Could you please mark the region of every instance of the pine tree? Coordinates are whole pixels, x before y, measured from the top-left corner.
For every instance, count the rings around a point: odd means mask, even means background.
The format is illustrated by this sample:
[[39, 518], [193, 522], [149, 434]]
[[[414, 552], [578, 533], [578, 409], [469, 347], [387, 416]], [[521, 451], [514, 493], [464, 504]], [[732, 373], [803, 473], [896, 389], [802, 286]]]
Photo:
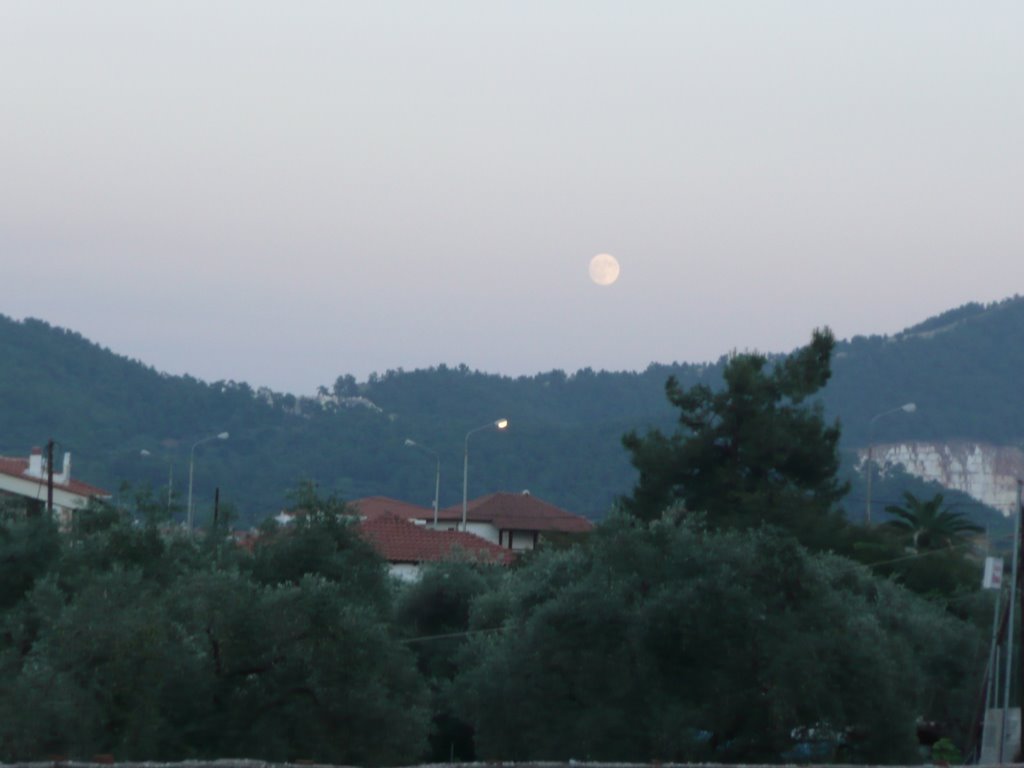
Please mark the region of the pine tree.
[[807, 544], [824, 544], [822, 522], [836, 522], [833, 509], [847, 488], [837, 481], [839, 426], [825, 424], [821, 402], [809, 400], [828, 382], [834, 337], [828, 329], [814, 331], [810, 344], [777, 363], [758, 353], [737, 354], [728, 361], [724, 371], [724, 387], [716, 391], [704, 383], [683, 389], [673, 377], [666, 384], [667, 399], [679, 410], [680, 429], [668, 437], [656, 429], [641, 437], [632, 431], [622, 438], [640, 475], [631, 497], [621, 500], [625, 509], [644, 520], [658, 519], [668, 507], [682, 505], [688, 513], [705, 513], [712, 527], [739, 527], [769, 523], [796, 532]]

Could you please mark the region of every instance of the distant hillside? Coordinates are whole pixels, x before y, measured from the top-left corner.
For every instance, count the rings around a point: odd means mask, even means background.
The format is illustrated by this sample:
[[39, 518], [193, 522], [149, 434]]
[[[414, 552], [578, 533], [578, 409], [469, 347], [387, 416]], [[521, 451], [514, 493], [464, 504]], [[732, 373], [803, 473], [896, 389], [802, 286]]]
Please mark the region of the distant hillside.
[[[713, 365], [657, 364], [640, 373], [554, 371], [513, 379], [457, 367], [385, 372], [360, 383], [345, 375], [317, 398], [298, 398], [229, 381], [209, 383], [186, 377], [172, 377], [96, 345], [76, 334], [33, 319], [18, 323], [0, 315], [0, 454], [21, 455], [52, 437], [74, 456], [74, 475], [117, 492], [123, 480], [165, 490], [170, 476], [177, 494], [187, 489], [189, 449], [198, 439], [227, 430], [230, 440], [202, 445], [196, 452], [195, 497], [201, 514], [208, 512], [215, 485], [244, 521], [260, 520], [286, 503], [288, 490], [305, 478], [346, 498], [382, 494], [428, 505], [432, 502], [435, 466], [432, 458], [403, 445], [407, 437], [438, 453], [442, 463], [441, 505], [460, 502], [465, 433], [498, 417], [508, 417], [512, 425], [506, 433], [477, 432], [471, 440], [469, 494], [525, 490], [595, 519], [605, 514], [616, 496], [630, 492], [635, 477], [619, 438], [629, 429], [673, 428], [675, 415], [664, 399], [664, 381], [673, 374], [686, 386], [701, 381], [717, 386], [725, 359]], [[856, 337], [837, 346], [833, 379], [825, 393], [826, 408], [842, 422], [846, 447], [865, 445], [872, 416], [911, 400], [919, 406], [914, 416], [878, 420], [874, 440], [969, 438], [1016, 445], [1024, 440], [1024, 409], [1019, 405], [1018, 382], [1024, 380], [1024, 300], [1015, 298], [988, 307], [974, 304], [947, 312], [891, 337]]]
[[841, 419], [846, 445], [867, 444], [869, 423], [874, 415], [907, 402], [915, 402], [918, 410], [912, 417], [887, 417], [876, 421], [872, 436], [878, 441], [971, 439], [1000, 444], [1020, 444], [1024, 439], [1024, 400], [1021, 393], [1024, 380], [1024, 298], [1016, 297], [988, 306], [972, 304], [947, 312], [890, 337], [856, 337], [838, 346], [833, 368], [834, 376], [824, 396], [829, 410]]
[[[403, 445], [408, 437], [437, 452], [442, 459], [442, 506], [461, 501], [463, 447], [466, 432], [503, 415], [512, 421], [507, 433], [474, 435], [471, 454], [470, 495], [480, 495], [495, 490], [528, 490], [555, 503], [596, 518], [606, 513], [613, 497], [628, 490], [630, 467], [618, 441], [622, 433], [638, 424], [663, 421], [671, 415], [661, 393], [669, 368], [654, 367], [644, 376], [581, 372], [569, 376], [559, 371], [517, 380], [472, 371], [464, 367], [385, 373], [360, 384], [341, 376], [333, 389], [314, 399], [260, 390], [235, 382], [204, 383], [189, 377], [171, 377], [91, 343], [79, 335], [36, 320], [18, 322], [0, 316], [0, 453], [19, 456], [53, 436], [60, 452], [73, 452], [75, 475], [117, 492], [123, 480], [166, 488], [169, 474], [179, 495], [186, 489], [189, 449], [198, 439], [227, 430], [231, 439], [201, 446], [196, 454], [195, 495], [200, 508], [208, 508], [215, 484], [246, 520], [260, 519], [284, 505], [289, 490], [302, 480], [314, 480], [325, 493], [335, 492], [347, 498], [384, 493], [428, 505], [433, 500], [434, 461]], [[672, 368], [689, 380], [716, 373], [698, 365]]]

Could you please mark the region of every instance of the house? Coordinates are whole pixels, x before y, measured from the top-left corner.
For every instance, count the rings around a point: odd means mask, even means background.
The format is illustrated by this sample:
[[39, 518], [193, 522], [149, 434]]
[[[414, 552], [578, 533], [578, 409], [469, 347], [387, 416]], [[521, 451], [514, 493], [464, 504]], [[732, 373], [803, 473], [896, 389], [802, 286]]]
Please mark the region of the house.
[[[498, 492], [472, 500], [467, 503], [466, 518], [466, 531], [502, 548], [519, 551], [533, 549], [544, 537], [559, 534], [581, 534], [591, 531], [594, 525], [587, 519], [560, 508], [525, 492], [519, 493]], [[380, 515], [392, 515], [433, 529], [433, 513], [432, 509], [385, 497], [369, 497], [352, 502], [362, 517], [369, 518]], [[437, 529], [455, 531], [461, 528], [463, 508], [460, 504], [439, 510]]]
[[[466, 512], [466, 531], [474, 534], [501, 547], [513, 550], [529, 550], [535, 548], [544, 537], [556, 534], [583, 534], [593, 530], [593, 523], [586, 518], [569, 512], [531, 495], [527, 490], [520, 493], [499, 492], [468, 501]], [[462, 524], [462, 505], [456, 505], [440, 511], [438, 527], [451, 529]]]
[[392, 514], [383, 513], [361, 519], [357, 528], [360, 533], [388, 563], [392, 575], [404, 581], [416, 581], [422, 564], [434, 562], [463, 559], [497, 565], [508, 565], [515, 559], [516, 553], [506, 550], [470, 533], [458, 531], [436, 530]]
[[[46, 460], [40, 448], [34, 448], [27, 459], [20, 458], [0, 457], [0, 496], [19, 497], [24, 500], [26, 512], [41, 512], [47, 504], [49, 491], [49, 473]], [[110, 499], [110, 494], [106, 491], [71, 478], [71, 453], [65, 453], [60, 473], [54, 468], [52, 484], [54, 516], [62, 528], [68, 527], [75, 512], [86, 507], [91, 499]]]

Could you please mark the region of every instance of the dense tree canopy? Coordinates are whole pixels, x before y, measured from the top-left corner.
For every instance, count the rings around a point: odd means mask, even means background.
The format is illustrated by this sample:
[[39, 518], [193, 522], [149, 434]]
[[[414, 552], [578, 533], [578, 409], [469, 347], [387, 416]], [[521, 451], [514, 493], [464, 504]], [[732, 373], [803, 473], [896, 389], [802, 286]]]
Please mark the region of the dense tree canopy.
[[[713, 366], [654, 367], [632, 379], [588, 371], [513, 381], [456, 368], [375, 376], [364, 385], [343, 376], [326, 398], [371, 398], [376, 407], [303, 409], [302, 402], [270, 403], [244, 385], [173, 382], [124, 360], [119, 370], [131, 381], [130, 428], [117, 421], [113, 393], [99, 410], [104, 441], [155, 439], [194, 414], [231, 431], [241, 451], [216, 470], [253, 479], [247, 492], [277, 499], [279, 472], [300, 469], [306, 479], [288, 503], [299, 515], [288, 525], [266, 522], [253, 549], [237, 547], [221, 514], [194, 537], [171, 524], [177, 506], [162, 491], [122, 489], [114, 505], [86, 510], [68, 530], [0, 504], [0, 761], [113, 754], [119, 760], [182, 760], [228, 756], [373, 765], [458, 759], [788, 761], [813, 754], [819, 761], [912, 761], [918, 717], [935, 722], [962, 747], [972, 714], [992, 600], [977, 591], [976, 564], [953, 548], [930, 549], [945, 534], [911, 539], [912, 553], [895, 525], [869, 529], [845, 524], [835, 511], [845, 485], [839, 478], [838, 425], [827, 420], [818, 398], [830, 377], [835, 340], [824, 330], [788, 359], [741, 353]], [[418, 584], [398, 585], [356, 530], [342, 497], [382, 492], [385, 482], [432, 488], [431, 467], [397, 459], [411, 423], [461, 448], [466, 428], [505, 414], [520, 430], [502, 437], [509, 459], [485, 465], [491, 483], [530, 477], [559, 488], [569, 475], [619, 489], [612, 434], [660, 421], [644, 389], [669, 373], [667, 412], [677, 409], [678, 431], [630, 432], [624, 440], [639, 476], [633, 495], [587, 541], [533, 552], [510, 569], [449, 562], [426, 569]], [[96, 352], [85, 341], [30, 322], [37, 342], [68, 351], [46, 392], [87, 371]], [[600, 397], [610, 387], [618, 401], [646, 416], [589, 423], [611, 409]], [[519, 386], [543, 390], [550, 398], [520, 397], [520, 418], [501, 407]], [[17, 368], [33, 357], [28, 344], [11, 357]], [[79, 404], [66, 407], [61, 419], [91, 410]], [[171, 415], [157, 407], [165, 396], [177, 402]], [[472, 401], [464, 423], [451, 416]], [[76, 441], [94, 425], [77, 423]], [[561, 409], [567, 421], [544, 426]]]
[[831, 758], [852, 762], [913, 760], [916, 752], [915, 721], [918, 716], [943, 720], [961, 718], [971, 707], [975, 666], [983, 649], [977, 631], [890, 582], [873, 577], [864, 567], [833, 555], [811, 555], [791, 538], [766, 530], [713, 532], [695, 523], [664, 520], [647, 527], [622, 520], [603, 525], [588, 548], [546, 553], [507, 580], [500, 592], [474, 605], [473, 627], [502, 630], [475, 636], [464, 653], [456, 693], [462, 715], [474, 724], [480, 758], [525, 760], [554, 759], [776, 762], [796, 746], [793, 734], [816, 728]]
[[389, 582], [382, 563], [353, 530], [344, 504], [314, 495], [307, 484], [294, 502], [303, 512], [292, 526], [268, 525], [252, 553], [220, 534], [198, 539], [109, 507], [96, 510], [62, 533], [44, 517], [9, 517], [0, 524], [0, 575], [4, 575], [0, 621], [0, 760], [11, 762], [57, 755], [85, 758], [108, 752], [121, 760], [181, 760], [231, 756], [373, 765], [448, 759], [541, 759], [773, 761], [791, 759], [799, 748], [849, 761], [895, 761], [913, 755], [917, 717], [947, 723], [946, 732], [962, 745], [983, 650], [979, 628], [847, 558], [811, 553], [790, 533], [772, 527], [710, 527], [698, 517], [665, 516], [649, 524], [625, 514], [608, 519], [585, 543], [537, 551], [510, 570], [466, 562], [440, 563], [411, 586]]
[[834, 339], [829, 331], [815, 331], [810, 345], [771, 365], [767, 357], [752, 352], [731, 357], [724, 371], [725, 388], [717, 391], [702, 383], [685, 389], [672, 377], [665, 386], [668, 399], [679, 411], [680, 429], [668, 437], [656, 429], [642, 437], [631, 431], [623, 440], [640, 475], [633, 494], [622, 502], [628, 511], [645, 520], [655, 519], [678, 501], [690, 512], [705, 513], [711, 526], [755, 525], [766, 521], [799, 533], [805, 540], [813, 538], [832, 513], [845, 488], [837, 481], [839, 427], [826, 425], [821, 404], [808, 400], [828, 382]]
[[449, 762], [452, 758], [469, 762], [476, 757], [472, 725], [457, 712], [452, 700], [451, 686], [459, 671], [458, 657], [467, 640], [472, 607], [475, 601], [497, 589], [503, 574], [499, 569], [468, 561], [434, 563], [425, 569], [419, 581], [404, 588], [398, 596], [395, 613], [396, 629], [415, 652], [420, 670], [430, 688], [433, 718], [428, 759], [432, 762]]
[[348, 764], [394, 764], [417, 760], [425, 748], [430, 716], [426, 689], [411, 652], [394, 638], [390, 622], [390, 586], [382, 563], [327, 502], [292, 531], [276, 531], [262, 539], [255, 557], [221, 539], [195, 540], [169, 530], [139, 525], [114, 509], [71, 532], [59, 535], [45, 516], [7, 521], [0, 529], [0, 567], [4, 567], [6, 609], [0, 616], [0, 760], [13, 761], [63, 754], [82, 758], [108, 753], [124, 760], [174, 760], [242, 755], [280, 762], [301, 759]]
[[[682, 392], [700, 383], [718, 392], [728, 357], [708, 363], [654, 363], [641, 372], [551, 371], [512, 379], [455, 366], [375, 374], [362, 383], [343, 373], [317, 400], [316, 393], [277, 393], [236, 381], [203, 382], [187, 376], [170, 376], [98, 346], [76, 334], [33, 319], [17, 322], [0, 315], [0, 400], [5, 406], [0, 454], [19, 456], [52, 437], [75, 457], [75, 476], [116, 492], [122, 480], [151, 483], [165, 493], [169, 483], [180, 500], [188, 475], [191, 444], [222, 429], [231, 433], [229, 442], [199, 448], [195, 469], [195, 501], [200, 524], [207, 525], [215, 487], [237, 506], [241, 522], [251, 524], [279, 511], [295, 479], [310, 478], [325, 492], [352, 498], [380, 494], [431, 505], [435, 465], [402, 446], [409, 437], [437, 451], [442, 463], [441, 504], [459, 501], [463, 439], [467, 430], [503, 415], [513, 426], [500, 440], [475, 444], [469, 495], [526, 489], [569, 510], [600, 519], [636, 478], [618, 438], [629, 429], [671, 431], [675, 414], [663, 394], [666, 377], [673, 376]], [[999, 444], [1015, 443], [1024, 436], [1024, 412], [1017, 407], [1017, 382], [1024, 378], [1024, 298], [986, 306], [970, 304], [891, 337], [859, 337], [836, 344], [829, 383], [821, 392], [829, 418], [841, 418], [845, 451], [866, 445], [871, 417], [899, 402], [916, 401], [920, 418], [880, 420], [873, 434], [878, 441], [974, 439]]]

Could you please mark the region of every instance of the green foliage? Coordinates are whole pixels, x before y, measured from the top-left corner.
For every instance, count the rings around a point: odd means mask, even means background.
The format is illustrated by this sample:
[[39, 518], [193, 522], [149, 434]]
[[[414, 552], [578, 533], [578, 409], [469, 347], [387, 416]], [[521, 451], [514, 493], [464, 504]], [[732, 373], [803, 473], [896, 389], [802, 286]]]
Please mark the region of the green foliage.
[[437, 563], [424, 567], [419, 580], [402, 588], [397, 600], [395, 610], [395, 624], [404, 636], [414, 640], [413, 646], [419, 658], [421, 669], [430, 679], [449, 679], [455, 672], [452, 648], [458, 649], [465, 638], [457, 636], [468, 630], [471, 605], [477, 599], [494, 589], [500, 575], [498, 568], [473, 562], [456, 560]]
[[821, 529], [837, 524], [830, 514], [846, 489], [837, 482], [839, 425], [825, 426], [821, 404], [807, 401], [824, 386], [830, 375], [829, 363], [835, 340], [827, 330], [814, 332], [810, 345], [770, 367], [766, 356], [751, 353], [733, 356], [724, 370], [725, 389], [716, 392], [703, 383], [684, 389], [672, 378], [665, 387], [669, 401], [678, 409], [681, 428], [669, 437], [655, 430], [640, 438], [634, 431], [622, 438], [640, 475], [632, 496], [622, 501], [626, 510], [645, 520], [655, 519], [672, 504], [680, 500], [688, 511], [706, 513], [710, 525], [732, 527], [771, 522], [819, 545], [827, 541]]
[[[515, 379], [446, 366], [415, 372], [390, 371], [361, 384], [340, 376], [331, 396], [363, 399], [334, 402], [261, 390], [233, 381], [209, 383], [165, 375], [89, 342], [78, 335], [33, 319], [17, 323], [0, 315], [0, 395], [9, 406], [0, 453], [19, 456], [53, 435], [60, 449], [74, 452], [75, 476], [110, 490], [127, 480], [137, 487], [151, 486], [180, 500], [188, 483], [190, 448], [197, 440], [223, 429], [230, 432], [230, 440], [202, 446], [194, 453], [194, 495], [197, 519], [204, 527], [210, 522], [214, 488], [236, 505], [241, 524], [253, 524], [281, 510], [295, 477], [313, 478], [323, 493], [354, 497], [386, 495], [431, 505], [435, 466], [402, 445], [410, 436], [437, 451], [442, 461], [441, 503], [444, 507], [461, 499], [462, 448], [466, 431], [501, 415], [510, 418], [515, 428], [498, 440], [475, 440], [469, 494], [526, 489], [568, 509], [596, 518], [605, 512], [631, 474], [617, 438], [633, 424], [666, 418], [669, 413], [658, 397], [667, 369], [661, 366], [637, 376], [585, 370], [569, 376], [559, 372]], [[672, 366], [683, 380], [695, 380], [707, 366]], [[185, 514], [177, 502], [169, 510], [179, 522]]]
[[[170, 479], [177, 500], [187, 485], [189, 450], [194, 441], [225, 428], [231, 440], [201, 447], [196, 453], [194, 491], [198, 520], [207, 525], [215, 488], [236, 505], [241, 525], [252, 524], [280, 510], [295, 477], [312, 477], [323, 491], [350, 498], [381, 494], [429, 505], [433, 498], [434, 465], [402, 446], [408, 436], [438, 451], [442, 464], [441, 506], [457, 503], [461, 497], [462, 448], [465, 431], [500, 416], [509, 417], [512, 428], [498, 439], [474, 442], [469, 495], [526, 489], [569, 510], [598, 519], [635, 483], [636, 473], [618, 439], [628, 430], [672, 430], [676, 415], [664, 396], [664, 380], [674, 376], [681, 392], [700, 384], [718, 392], [728, 357], [711, 364], [653, 364], [642, 372], [555, 371], [514, 378], [486, 374], [461, 366], [375, 374], [363, 383], [343, 374], [324, 394], [359, 399], [320, 403], [312, 398], [254, 389], [245, 383], [168, 376], [38, 320], [15, 321], [0, 316], [0, 397], [6, 405], [1, 453], [18, 456], [52, 436], [75, 457], [75, 476], [113, 490], [124, 480], [165, 490]], [[891, 337], [858, 337], [835, 345], [830, 382], [821, 390], [829, 420], [839, 417], [846, 448], [867, 445], [870, 418], [897, 402], [915, 400], [919, 412], [911, 418], [881, 419], [874, 428], [875, 441], [972, 439], [997, 444], [1016, 444], [1024, 434], [1024, 412], [1017, 408], [1017, 384], [1024, 376], [1024, 299], [1016, 298], [988, 306], [968, 305]], [[181, 505], [172, 505], [174, 520], [183, 518]]]
[[134, 516], [126, 511], [101, 502], [93, 502], [88, 509], [76, 514], [72, 527], [66, 537], [66, 546], [55, 572], [63, 588], [70, 592], [76, 591], [98, 576], [117, 569], [141, 572], [147, 579], [163, 585], [170, 583], [182, 570], [195, 565], [198, 552], [190, 542], [177, 550], [173, 558], [167, 556], [171, 543], [155, 526], [136, 526]]
[[810, 554], [791, 537], [766, 528], [712, 530], [693, 517], [642, 524], [630, 515], [617, 515], [577, 546], [539, 551], [511, 571], [458, 561], [429, 568], [418, 583], [396, 587], [351, 528], [344, 505], [303, 485], [293, 504], [303, 512], [289, 527], [270, 526], [255, 553], [138, 522], [143, 516], [104, 506], [60, 536], [40, 518], [9, 520], [0, 530], [0, 562], [10, 565], [11, 586], [0, 616], [0, 761], [15, 762], [62, 754], [76, 759], [109, 752], [120, 760], [200, 760], [231, 755], [278, 762], [306, 759], [342, 764], [379, 765], [459, 758], [750, 761], [783, 759], [801, 729], [830, 734], [835, 760], [904, 760], [913, 753], [915, 718], [954, 723], [971, 710], [983, 631], [843, 557]]
[[828, 409], [841, 419], [848, 445], [866, 446], [872, 417], [902, 402], [915, 401], [918, 411], [913, 418], [882, 419], [874, 426], [873, 437], [877, 442], [918, 440], [935, 441], [974, 440], [999, 445], [1016, 444], [1024, 434], [1024, 412], [1019, 407], [1019, 382], [1024, 375], [1024, 297], [1016, 297], [984, 306], [969, 304], [941, 315], [891, 337], [855, 337], [837, 350], [833, 381], [824, 395]]
[[[871, 498], [872, 504], [872, 521], [883, 523], [892, 517], [884, 508], [902, 503], [907, 492], [918, 498], [929, 498], [938, 493], [943, 494], [945, 507], [985, 530], [991, 547], [1009, 553], [1013, 532], [1012, 519], [1005, 516], [998, 510], [983, 503], [963, 492], [946, 488], [934, 481], [927, 481], [907, 473], [901, 465], [888, 464], [882, 467], [872, 466], [873, 489]], [[849, 483], [850, 491], [840, 502], [845, 517], [859, 525], [865, 520], [866, 494], [866, 474], [854, 451], [841, 452], [841, 466], [838, 475]]]
[[[194, 649], [206, 689], [200, 691], [198, 716], [185, 720], [180, 726], [191, 730], [205, 757], [229, 754], [259, 755], [263, 759], [282, 762], [301, 757], [317, 757], [320, 762], [351, 764], [389, 764], [418, 755], [426, 736], [426, 711], [422, 685], [410, 653], [392, 640], [374, 608], [353, 603], [338, 584], [310, 574], [294, 585], [262, 586], [233, 573], [198, 574], [170, 597], [169, 616], [201, 643]], [[386, 728], [393, 737], [382, 741], [379, 736]]]
[[451, 561], [432, 564], [425, 568], [418, 582], [404, 586], [398, 597], [395, 610], [395, 628], [406, 639], [416, 655], [419, 669], [430, 688], [432, 698], [433, 726], [431, 733], [429, 761], [445, 762], [453, 758], [469, 761], [475, 759], [472, 729], [467, 722], [455, 713], [451, 700], [451, 683], [458, 671], [458, 657], [468, 642], [469, 617], [473, 603], [494, 591], [502, 575], [501, 568], [464, 561]]
[[933, 763], [937, 764], [958, 765], [963, 764], [963, 758], [962, 754], [952, 740], [947, 737], [943, 737], [935, 742], [932, 746], [931, 754]]
[[252, 560], [245, 566], [258, 583], [267, 585], [298, 584], [310, 574], [334, 583], [348, 599], [368, 605], [376, 605], [383, 613], [389, 610], [390, 589], [383, 561], [366, 541], [356, 533], [354, 526], [356, 518], [336, 496], [318, 497], [310, 484], [304, 482], [293, 495], [293, 520], [288, 526], [266, 525], [256, 546]]
[[905, 493], [904, 504], [887, 506], [885, 510], [895, 517], [885, 524], [899, 533], [906, 543], [909, 549], [915, 552], [962, 547], [967, 539], [966, 534], [984, 532], [981, 527], [965, 519], [963, 515], [944, 508], [942, 494], [937, 494], [927, 501], [922, 501], [911, 493]]
[[501, 596], [474, 606], [474, 620], [492, 626], [497, 617], [504, 632], [476, 636], [465, 653], [456, 691], [461, 714], [474, 724], [480, 757], [504, 760], [568, 759], [775, 762], [792, 744], [793, 731], [811, 727], [837, 734], [836, 756], [849, 761], [912, 760], [916, 750], [916, 716], [956, 717], [972, 691], [963, 689], [981, 649], [979, 632], [843, 557], [810, 554], [791, 539], [766, 531], [710, 531], [694, 524], [665, 521], [647, 527], [616, 520], [601, 528], [588, 549], [546, 553], [512, 574]]
[[[858, 339], [838, 347], [826, 331], [789, 358], [739, 354], [709, 366], [652, 366], [641, 374], [557, 371], [513, 380], [458, 368], [387, 372], [364, 383], [340, 376], [332, 395], [372, 403], [335, 405], [253, 390], [244, 384], [167, 377], [38, 321], [0, 321], [0, 392], [10, 407], [4, 452], [19, 455], [52, 433], [76, 453], [76, 476], [111, 487], [130, 477], [116, 503], [87, 509], [62, 536], [43, 515], [25, 519], [23, 504], [0, 509], [0, 761], [113, 753], [118, 759], [175, 760], [233, 756], [373, 765], [458, 758], [747, 761], [785, 759], [795, 734], [815, 732], [839, 761], [912, 759], [916, 717], [956, 724], [971, 713], [990, 607], [977, 590], [976, 564], [919, 536], [915, 555], [891, 531], [843, 525], [832, 513], [844, 486], [837, 479], [839, 433], [814, 398], [821, 393], [859, 441], [880, 400], [902, 391], [929, 413], [928, 430], [893, 419], [877, 435], [1021, 435], [1024, 426], [985, 410], [1006, 401], [1002, 382], [983, 398], [963, 398], [988, 377], [1016, 381], [1020, 344], [996, 354], [991, 337], [1024, 333], [1024, 301], [961, 311], [891, 340]], [[467, 429], [506, 415], [514, 428], [474, 443], [469, 493], [525, 488], [570, 509], [601, 516], [634, 475], [616, 437], [633, 428], [626, 442], [639, 477], [627, 516], [613, 515], [588, 542], [534, 554], [510, 572], [455, 562], [427, 570], [421, 582], [398, 588], [357, 532], [341, 497], [386, 494], [430, 504], [434, 466], [401, 447], [405, 436], [424, 441], [442, 456], [442, 505], [459, 499], [463, 440]], [[288, 502], [300, 515], [287, 527], [270, 522], [252, 555], [229, 542], [227, 517], [208, 514], [215, 485], [235, 504], [243, 524], [280, 508], [296, 476], [312, 478]], [[206, 536], [188, 537], [173, 523], [183, 515], [170, 486], [180, 492], [190, 445], [212, 429], [230, 430], [231, 441], [202, 449], [196, 463], [195, 498]], [[880, 479], [876, 499], [891, 501], [899, 495]]]
[[869, 529], [853, 525], [844, 528], [841, 536], [834, 541], [834, 550], [871, 568], [878, 576], [891, 579], [916, 593], [946, 605], [949, 612], [962, 617], [968, 615], [962, 610], [972, 594], [977, 593], [981, 580], [981, 565], [973, 555], [958, 547], [908, 553], [905, 543], [885, 525]]
[[55, 523], [45, 515], [27, 516], [23, 514], [0, 524], [0, 610], [6, 609], [18, 603], [40, 578], [52, 569], [60, 551], [59, 535]]
[[[304, 561], [280, 572], [282, 557], [269, 557], [257, 567], [244, 551], [135, 523], [135, 516], [109, 507], [90, 510], [67, 535], [57, 537], [41, 518], [10, 522], [0, 529], [0, 561], [9, 564], [10, 583], [0, 621], [0, 760], [11, 762], [62, 754], [81, 759], [107, 752], [122, 760], [183, 760], [238, 755], [280, 762], [298, 759], [361, 765], [396, 764], [416, 760], [425, 750], [429, 720], [427, 692], [412, 653], [394, 638], [389, 623], [389, 586], [380, 561], [354, 537], [330, 501], [306, 497], [312, 511], [296, 529], [293, 543], [283, 530], [265, 544], [268, 552], [282, 546]], [[312, 540], [329, 543], [326, 549], [309, 549]]]

